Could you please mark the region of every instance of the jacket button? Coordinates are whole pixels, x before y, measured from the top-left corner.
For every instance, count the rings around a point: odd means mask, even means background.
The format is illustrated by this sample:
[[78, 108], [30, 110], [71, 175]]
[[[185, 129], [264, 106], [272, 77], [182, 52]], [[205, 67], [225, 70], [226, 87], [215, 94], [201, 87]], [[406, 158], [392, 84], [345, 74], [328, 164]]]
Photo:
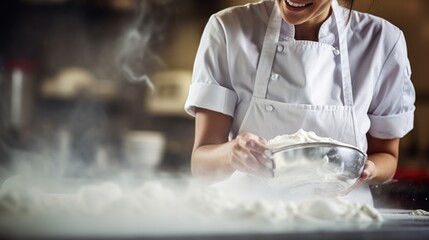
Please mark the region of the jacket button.
[[275, 81], [279, 79], [279, 75], [275, 73], [274, 73], [272, 74], [271, 75], [271, 80]]
[[275, 108], [271, 105], [267, 105], [265, 108], [266, 111], [268, 112], [272, 112], [274, 109]]
[[277, 52], [281, 53], [282, 52], [284, 51], [284, 46], [282, 45], [277, 45]]
[[337, 56], [340, 54], [340, 50], [336, 48], [334, 48], [333, 51], [334, 55], [338, 55]]

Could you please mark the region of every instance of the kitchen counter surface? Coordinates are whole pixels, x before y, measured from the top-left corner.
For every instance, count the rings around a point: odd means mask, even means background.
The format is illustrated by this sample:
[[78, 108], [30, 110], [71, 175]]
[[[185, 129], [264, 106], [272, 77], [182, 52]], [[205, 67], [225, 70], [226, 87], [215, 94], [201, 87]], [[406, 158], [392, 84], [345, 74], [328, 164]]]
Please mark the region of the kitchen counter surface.
[[[384, 220], [379, 223], [373, 223], [367, 226], [350, 226], [345, 229], [335, 226], [325, 228], [319, 227], [303, 230], [305, 227], [297, 225], [296, 231], [292, 229], [283, 231], [281, 226], [265, 226], [256, 226], [251, 230], [247, 227], [240, 229], [240, 226], [228, 229], [227, 225], [221, 226], [217, 229], [212, 228], [207, 232], [201, 228], [194, 231], [190, 228], [181, 232], [173, 231], [169, 233], [145, 234], [140, 233], [134, 234], [127, 234], [126, 230], [112, 234], [106, 229], [106, 234], [101, 234], [94, 232], [83, 231], [79, 233], [75, 232], [70, 232], [62, 234], [61, 231], [54, 233], [45, 234], [40, 232], [29, 234], [24, 232], [20, 233], [16, 231], [10, 232], [5, 228], [1, 229], [1, 239], [22, 239], [27, 237], [33, 239], [158, 239], [162, 240], [201, 239], [218, 239], [227, 240], [256, 239], [260, 240], [269, 239], [318, 239], [344, 239], [348, 240], [359, 239], [423, 239], [429, 239], [429, 215], [415, 215], [417, 211], [390, 209], [379, 209]], [[163, 225], [161, 228], [167, 229]]]

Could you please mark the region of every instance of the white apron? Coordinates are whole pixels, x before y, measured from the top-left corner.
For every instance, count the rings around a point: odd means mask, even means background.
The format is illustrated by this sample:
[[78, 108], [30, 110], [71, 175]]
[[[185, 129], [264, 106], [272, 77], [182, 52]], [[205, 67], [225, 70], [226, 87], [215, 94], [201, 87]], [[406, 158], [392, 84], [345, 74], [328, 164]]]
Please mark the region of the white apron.
[[[309, 41], [291, 41], [279, 44], [279, 37], [282, 19], [275, 3], [267, 29], [256, 75], [253, 97], [241, 126], [239, 132], [251, 132], [268, 140], [278, 135], [295, 133], [299, 129], [315, 132], [319, 136], [332, 138], [342, 142], [354, 145], [362, 148], [367, 147], [357, 141], [358, 132], [354, 115], [352, 85], [349, 67], [346, 32], [345, 28], [346, 22], [342, 16], [337, 1], [333, 0], [332, 4], [333, 12], [337, 27], [339, 39], [339, 50], [327, 44]], [[340, 74], [336, 71], [341, 71], [343, 100], [336, 105], [321, 105], [288, 103], [270, 100], [266, 98], [269, 81], [272, 71], [274, 62], [280, 64], [289, 69], [285, 80], [302, 81], [296, 85], [302, 86], [302, 91], [294, 94], [319, 94], [316, 89], [309, 90], [322, 81], [326, 85], [332, 84], [335, 74]], [[351, 201], [372, 204], [372, 197], [368, 185], [363, 185], [345, 197]], [[244, 179], [249, 180], [250, 176], [237, 171], [225, 184], [231, 184]], [[335, 62], [335, 58], [340, 58], [340, 66]]]

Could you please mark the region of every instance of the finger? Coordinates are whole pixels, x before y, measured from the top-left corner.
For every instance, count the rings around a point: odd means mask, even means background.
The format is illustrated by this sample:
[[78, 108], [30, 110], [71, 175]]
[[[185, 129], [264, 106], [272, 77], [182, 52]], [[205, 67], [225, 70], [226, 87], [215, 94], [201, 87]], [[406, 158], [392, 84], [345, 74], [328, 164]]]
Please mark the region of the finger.
[[373, 162], [369, 160], [368, 159], [365, 163], [364, 168], [361, 174], [360, 179], [363, 181], [367, 181], [371, 179], [373, 174], [375, 170], [375, 166]]
[[274, 168], [274, 164], [272, 158], [268, 156], [265, 154], [253, 153], [253, 154], [260, 163], [267, 168], [271, 170]]
[[268, 143], [268, 141], [264, 138], [258, 136], [258, 141], [264, 144], [265, 145], [269, 144]]
[[269, 149], [267, 145], [267, 140], [252, 133], [247, 132], [243, 132], [237, 137], [239, 140], [239, 144], [245, 148], [246, 148], [254, 152], [263, 153]]
[[260, 141], [252, 139], [248, 139], [250, 140], [246, 141], [245, 146], [248, 149], [252, 152], [253, 152], [261, 154], [266, 154], [266, 151], [269, 150], [268, 146], [264, 143]]
[[274, 176], [273, 175], [272, 171], [265, 166], [257, 160], [257, 158], [249, 151], [245, 149], [241, 149], [241, 150], [233, 152], [233, 155], [230, 162], [231, 166], [238, 171], [243, 172], [245, 172], [255, 176], [270, 177]]
[[266, 139], [255, 134], [248, 132], [244, 132], [241, 136], [246, 139], [252, 139], [256, 141], [258, 141], [264, 144], [266, 144], [269, 142]]
[[364, 170], [361, 175], [360, 178], [361, 181], [367, 181], [369, 179], [370, 173], [368, 170]]

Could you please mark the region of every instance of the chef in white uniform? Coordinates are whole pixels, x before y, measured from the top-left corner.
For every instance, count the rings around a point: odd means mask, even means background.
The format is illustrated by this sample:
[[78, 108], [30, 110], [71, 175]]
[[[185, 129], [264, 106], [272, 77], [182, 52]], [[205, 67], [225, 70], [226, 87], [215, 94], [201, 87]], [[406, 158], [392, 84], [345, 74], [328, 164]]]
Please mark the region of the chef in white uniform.
[[415, 91], [410, 79], [411, 73], [404, 36], [400, 29], [383, 19], [369, 14], [350, 10], [339, 5], [336, 0], [267, 0], [256, 3], [229, 8], [212, 15], [203, 33], [194, 66], [193, 80], [185, 107], [186, 112], [196, 117], [195, 139], [192, 157], [192, 171], [194, 175], [215, 183], [230, 178], [233, 173], [269, 178], [273, 175], [271, 161], [266, 154], [268, 140], [278, 135], [291, 134], [300, 129], [315, 132], [318, 136], [326, 137], [357, 146], [368, 153], [368, 159], [361, 177], [362, 185], [350, 194], [349, 199], [358, 202], [373, 203], [368, 184], [381, 184], [391, 179], [396, 171], [400, 138], [413, 129]]

